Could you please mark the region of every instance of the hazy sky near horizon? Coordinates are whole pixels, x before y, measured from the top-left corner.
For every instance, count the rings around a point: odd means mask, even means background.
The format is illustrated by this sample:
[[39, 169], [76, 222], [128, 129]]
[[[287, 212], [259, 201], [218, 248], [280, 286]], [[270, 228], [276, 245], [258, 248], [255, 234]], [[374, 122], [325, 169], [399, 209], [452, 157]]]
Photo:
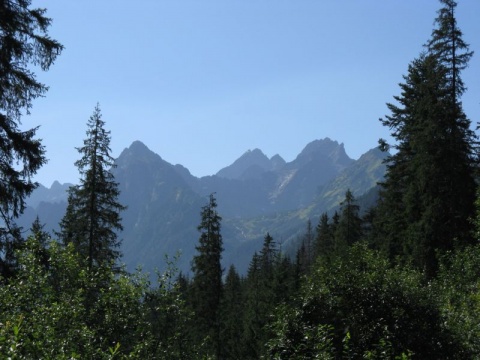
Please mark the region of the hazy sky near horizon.
[[[65, 50], [48, 72], [37, 72], [37, 77], [51, 88], [45, 98], [35, 100], [30, 116], [23, 117], [22, 126], [28, 128], [40, 125], [38, 136], [43, 139], [49, 161], [38, 173], [35, 180], [49, 187], [54, 180], [77, 183], [79, 174], [73, 163], [80, 157], [75, 148], [83, 144], [87, 121], [98, 102], [111, 137], [112, 156], [116, 157], [135, 140], [139, 140], [171, 164], [183, 164], [196, 176], [212, 175], [250, 149], [259, 148], [269, 157], [279, 153], [286, 161], [292, 161], [310, 141], [327, 137], [344, 144], [347, 154], [354, 159], [377, 145], [377, 140], [390, 134], [377, 119], [389, 113], [385, 104], [401, 93], [398, 85], [410, 62], [420, 54], [423, 45], [430, 37], [439, 4], [436, 0], [166, 0], [113, 1], [82, 0], [34, 0], [32, 6], [47, 8], [47, 15], [53, 19], [49, 34], [65, 46]], [[463, 0], [457, 6], [457, 21], [466, 41], [476, 53], [462, 76], [469, 90], [463, 98], [464, 110], [474, 125], [480, 117], [480, 0]]]

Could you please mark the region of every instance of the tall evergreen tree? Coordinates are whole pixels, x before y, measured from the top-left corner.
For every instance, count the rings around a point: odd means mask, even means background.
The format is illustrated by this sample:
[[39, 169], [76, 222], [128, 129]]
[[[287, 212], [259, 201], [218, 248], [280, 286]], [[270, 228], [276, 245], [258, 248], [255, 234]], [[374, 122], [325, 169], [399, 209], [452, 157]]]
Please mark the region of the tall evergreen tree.
[[332, 226], [329, 222], [329, 218], [327, 213], [323, 213], [320, 218], [320, 220], [316, 228], [316, 236], [314, 244], [314, 251], [315, 257], [320, 257], [318, 256], [327, 257], [332, 254], [334, 247], [334, 239], [332, 231]]
[[277, 251], [274, 239], [268, 232], [264, 238], [263, 245], [259, 256], [260, 262], [260, 266], [262, 273], [265, 277], [270, 278], [274, 272], [274, 268], [276, 264], [277, 256]]
[[192, 269], [193, 273], [192, 285], [193, 295], [192, 303], [196, 318], [196, 335], [197, 341], [202, 341], [207, 335], [208, 351], [218, 359], [220, 356], [220, 306], [223, 288], [222, 279], [223, 270], [221, 264], [221, 260], [223, 248], [223, 242], [221, 232], [221, 218], [216, 209], [218, 205], [213, 194], [211, 194], [207, 205], [202, 208], [201, 215], [201, 222], [197, 229], [201, 232], [199, 243], [196, 247], [198, 253], [193, 259]]
[[260, 342], [258, 338], [262, 328], [260, 320], [261, 316], [260, 295], [262, 290], [261, 285], [261, 263], [259, 255], [255, 252], [249, 265], [247, 276], [245, 282], [245, 310], [243, 314], [244, 325], [242, 340], [243, 354], [243, 358], [248, 359], [256, 359], [260, 357]]
[[471, 55], [458, 30], [454, 16], [455, 1], [441, 0], [443, 6], [436, 21], [437, 27], [433, 32], [432, 38], [427, 44], [427, 51], [411, 63], [404, 83], [400, 85], [402, 93], [394, 98], [399, 105], [387, 104], [392, 114], [381, 120], [384, 125], [392, 129], [392, 136], [396, 141], [396, 153], [388, 158], [386, 179], [383, 184], [378, 212], [378, 242], [392, 255], [406, 255], [417, 266], [425, 270], [428, 276], [434, 276], [437, 266], [436, 252], [453, 249], [455, 244], [462, 245], [472, 242], [472, 225], [470, 221], [474, 213], [475, 186], [474, 175], [475, 166], [474, 153], [476, 138], [461, 107], [460, 97], [465, 89], [459, 73], [465, 68]]
[[115, 166], [109, 145], [110, 141], [110, 132], [105, 129], [105, 123], [101, 118], [100, 109], [98, 103], [87, 124], [87, 137], [84, 141], [84, 146], [77, 149], [82, 156], [75, 164], [79, 170], [81, 176], [80, 185], [72, 186], [69, 190], [67, 211], [60, 224], [60, 237], [65, 244], [72, 242], [77, 250], [87, 261], [88, 269], [105, 264], [109, 265], [119, 258], [120, 254], [118, 249], [120, 242], [117, 237], [117, 231], [122, 230], [120, 212], [126, 208], [118, 202], [119, 190], [110, 169]]
[[341, 209], [341, 213], [339, 222], [335, 230], [335, 246], [337, 254], [345, 251], [346, 247], [353, 245], [355, 242], [359, 241], [362, 235], [362, 222], [359, 216], [359, 207], [357, 204], [354, 196], [350, 189], [348, 189], [345, 195], [345, 199], [340, 203]]
[[449, 135], [444, 160], [445, 168], [441, 170], [448, 171], [449, 180], [447, 197], [450, 205], [448, 211], [451, 215], [451, 220], [446, 224], [451, 232], [451, 236], [464, 243], [472, 242], [471, 231], [471, 219], [474, 215], [474, 203], [476, 188], [476, 184], [474, 180], [474, 172], [477, 166], [475, 154], [478, 150], [478, 139], [471, 127], [471, 123], [463, 111], [461, 97], [466, 92], [466, 87], [461, 77], [461, 72], [466, 69], [473, 54], [468, 45], [463, 39], [463, 35], [457, 24], [455, 13], [457, 2], [453, 0], [439, 0], [442, 5], [435, 20], [436, 27], [432, 32], [431, 37], [425, 46], [430, 54], [445, 68], [445, 75], [446, 94], [443, 100], [448, 106], [444, 108], [445, 124]]
[[242, 314], [244, 314], [244, 303], [242, 281], [233, 264], [231, 265], [227, 274], [225, 281], [224, 289], [221, 307], [221, 333], [222, 355], [222, 359], [241, 359], [243, 353], [242, 344], [243, 329]]
[[296, 281], [295, 273], [296, 267], [291, 263], [289, 259], [283, 256], [278, 249], [271, 235], [267, 233], [264, 238], [263, 246], [259, 254], [255, 253], [250, 263], [244, 287], [244, 324], [243, 343], [244, 351], [242, 359], [258, 359], [265, 356], [265, 345], [271, 336], [268, 325], [270, 322], [274, 308], [279, 304], [289, 301], [296, 285]]
[[40, 261], [42, 265], [46, 268], [48, 267], [50, 262], [49, 255], [47, 250], [49, 244], [48, 244], [51, 239], [50, 234], [43, 229], [45, 225], [41, 224], [38, 214], [31, 226], [30, 231], [31, 235], [35, 240], [34, 244], [36, 245], [35, 251], [37, 257]]
[[274, 280], [276, 268], [277, 252], [274, 241], [271, 235], [267, 233], [264, 238], [264, 240], [260, 254], [254, 254], [248, 270], [245, 286], [244, 341], [244, 345], [245, 351], [243, 355], [245, 359], [257, 359], [261, 357], [264, 345], [267, 340], [267, 335], [266, 326], [270, 312], [274, 305], [275, 299], [275, 287]]
[[39, 244], [42, 248], [46, 248], [48, 244], [47, 244], [50, 239], [50, 237], [49, 233], [44, 230], [45, 225], [41, 224], [38, 214], [31, 226], [30, 231], [33, 237], [37, 240]]
[[37, 127], [22, 131], [19, 127], [22, 114], [29, 114], [34, 99], [45, 94], [48, 88], [37, 80], [32, 70], [34, 66], [38, 66], [46, 72], [63, 49], [62, 45], [48, 36], [48, 29], [52, 21], [45, 16], [46, 9], [30, 9], [31, 1], [27, 0], [0, 1], [0, 215], [2, 222], [0, 230], [0, 273], [7, 277], [14, 265], [14, 247], [21, 239], [20, 231], [15, 225], [15, 220], [24, 210], [24, 199], [38, 186], [31, 178], [46, 161], [44, 148], [39, 138], [35, 138]]
[[376, 227], [377, 208], [374, 206], [366, 210], [362, 217], [362, 239], [366, 241], [369, 245], [374, 245], [375, 239], [376, 230], [375, 225]]
[[297, 253], [297, 261], [299, 268], [299, 273], [305, 274], [308, 273], [313, 261], [313, 250], [314, 238], [315, 238], [313, 229], [310, 218], [307, 222], [306, 230], [301, 240], [301, 245]]
[[460, 76], [461, 71], [467, 68], [469, 61], [473, 55], [473, 51], [469, 51], [469, 46], [462, 38], [462, 31], [458, 28], [455, 13], [457, 2], [453, 0], [439, 0], [443, 7], [438, 11], [438, 15], [435, 21], [437, 26], [432, 32], [431, 37], [428, 41], [425, 46], [430, 54], [434, 55], [438, 60], [446, 69], [446, 76], [448, 81], [449, 95], [452, 101], [455, 101], [455, 106], [450, 109], [453, 112], [458, 112], [453, 115], [460, 116], [462, 111], [459, 99], [466, 89], [466, 88]]

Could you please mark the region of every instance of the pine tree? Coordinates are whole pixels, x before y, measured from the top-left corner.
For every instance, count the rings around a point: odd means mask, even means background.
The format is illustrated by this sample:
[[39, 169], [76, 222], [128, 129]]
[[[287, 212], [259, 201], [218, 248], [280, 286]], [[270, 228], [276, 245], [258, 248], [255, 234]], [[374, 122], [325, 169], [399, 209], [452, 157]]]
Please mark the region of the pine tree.
[[243, 343], [244, 352], [243, 359], [259, 359], [261, 355], [264, 338], [265, 322], [264, 322], [266, 310], [265, 305], [265, 299], [269, 299], [270, 293], [270, 288], [265, 288], [264, 285], [265, 284], [262, 272], [262, 261], [260, 256], [256, 252], [253, 256], [249, 266], [245, 283], [245, 305], [244, 320]]
[[44, 230], [45, 225], [41, 224], [38, 214], [31, 226], [30, 231], [32, 235], [37, 240], [41, 247], [46, 248], [50, 239], [50, 237], [49, 233]]
[[296, 259], [297, 275], [300, 277], [307, 274], [309, 271], [313, 262], [314, 256], [314, 233], [310, 219], [307, 222], [306, 231], [300, 239], [300, 246], [297, 251], [296, 255]]
[[221, 264], [221, 260], [223, 248], [223, 242], [221, 232], [221, 218], [216, 209], [217, 205], [215, 197], [211, 194], [207, 205], [202, 208], [201, 215], [201, 222], [197, 229], [201, 232], [199, 243], [196, 247], [198, 253], [193, 259], [192, 269], [193, 273], [192, 285], [193, 289], [193, 308], [196, 318], [196, 335], [197, 341], [201, 342], [207, 335], [208, 338], [207, 343], [208, 351], [218, 359], [220, 356], [220, 312], [219, 312], [223, 289], [222, 278], [223, 270]]
[[[453, 0], [439, 0], [443, 7], [438, 11], [438, 15], [435, 20], [436, 26], [426, 46], [428, 53], [435, 57], [445, 70], [446, 94], [442, 100], [448, 105], [443, 109], [445, 126], [447, 130], [448, 138], [444, 145], [446, 146], [443, 160], [444, 168], [448, 182], [445, 187], [447, 192], [449, 220], [444, 230], [450, 230], [450, 238], [455, 238], [462, 245], [474, 242], [471, 235], [471, 219], [474, 215], [474, 202], [476, 190], [475, 171], [478, 165], [475, 152], [478, 151], [478, 138], [472, 130], [470, 121], [466, 116], [462, 108], [461, 97], [467, 89], [461, 77], [461, 72], [468, 67], [469, 61], [473, 55], [473, 51], [470, 51], [469, 46], [463, 39], [462, 31], [458, 28], [455, 13], [457, 3]], [[451, 248], [448, 244], [445, 248]]]
[[296, 267], [291, 261], [289, 257], [287, 257], [278, 250], [275, 269], [274, 278], [274, 303], [279, 304], [289, 302], [296, 293], [299, 287], [300, 282], [296, 275]]
[[332, 230], [332, 226], [329, 222], [329, 218], [327, 213], [323, 213], [320, 218], [319, 222], [316, 228], [316, 235], [314, 243], [314, 251], [315, 257], [320, 257], [318, 256], [326, 257], [330, 256], [333, 252], [334, 242]]
[[348, 189], [345, 195], [345, 199], [340, 203], [341, 209], [341, 213], [339, 222], [335, 230], [335, 241], [336, 253], [339, 254], [343, 253], [346, 249], [348, 247], [359, 241], [362, 235], [362, 222], [359, 216], [359, 207], [352, 192]]
[[339, 216], [338, 211], [335, 211], [333, 216], [332, 217], [332, 221], [331, 226], [332, 232], [334, 235], [339, 224], [340, 218], [340, 214]]
[[222, 354], [222, 359], [241, 359], [243, 351], [241, 339], [243, 335], [243, 319], [242, 314], [244, 314], [244, 303], [242, 281], [233, 264], [231, 265], [227, 274], [225, 281], [224, 289], [221, 307], [221, 332]]
[[437, 27], [432, 32], [431, 37], [425, 46], [428, 50], [428, 53], [433, 55], [438, 59], [439, 63], [446, 67], [446, 75], [450, 92], [451, 101], [455, 101], [455, 105], [450, 109], [456, 116], [460, 116], [462, 111], [460, 106], [459, 99], [466, 89], [466, 88], [460, 76], [461, 71], [467, 68], [469, 61], [473, 55], [473, 51], [469, 51], [469, 46], [462, 38], [462, 31], [458, 28], [455, 16], [455, 11], [457, 4], [455, 0], [439, 0], [443, 7], [438, 11], [438, 15], [435, 21]]
[[264, 277], [271, 278], [274, 271], [275, 263], [277, 257], [277, 251], [273, 237], [268, 233], [267, 233], [264, 238], [263, 246], [259, 255], [260, 262], [260, 266], [262, 273]]
[[35, 240], [34, 244], [36, 245], [35, 254], [41, 263], [45, 268], [48, 268], [50, 260], [49, 261], [48, 247], [48, 243], [51, 238], [49, 233], [44, 230], [45, 225], [41, 224], [38, 214], [31, 226], [30, 231], [31, 235]]
[[271, 336], [268, 325], [270, 321], [274, 308], [279, 304], [287, 301], [292, 294], [296, 284], [294, 275], [296, 268], [287, 258], [283, 257], [278, 249], [272, 236], [268, 232], [264, 238], [262, 248], [259, 254], [255, 253], [250, 263], [244, 287], [244, 327], [243, 342], [245, 351], [242, 358], [245, 359], [258, 359], [265, 355], [265, 345]]
[[84, 146], [77, 149], [82, 156], [75, 164], [79, 170], [81, 176], [80, 185], [72, 186], [69, 191], [67, 210], [60, 224], [60, 237], [66, 245], [71, 242], [86, 261], [88, 269], [103, 265], [112, 265], [120, 256], [119, 250], [120, 242], [117, 237], [117, 231], [122, 231], [120, 212], [126, 208], [118, 202], [119, 190], [110, 169], [115, 166], [109, 145], [110, 141], [110, 132], [105, 130], [105, 123], [101, 118], [100, 109], [98, 103], [87, 124], [87, 137], [84, 141]]
[[436, 21], [437, 27], [432, 34], [432, 38], [427, 44], [427, 51], [411, 63], [404, 83], [400, 85], [402, 93], [394, 98], [400, 105], [388, 104], [391, 114], [380, 121], [392, 130], [392, 137], [398, 142], [395, 146], [397, 152], [388, 159], [386, 177], [382, 187], [377, 223], [377, 243], [392, 256], [405, 255], [418, 267], [426, 271], [427, 276], [434, 276], [437, 268], [437, 251], [446, 251], [472, 242], [472, 225], [470, 221], [474, 213], [475, 186], [474, 175], [475, 166], [474, 153], [476, 138], [461, 107], [460, 97], [465, 89], [459, 72], [466, 67], [471, 54], [462, 39], [454, 17], [455, 1], [441, 0], [443, 6]]
[[375, 245], [376, 224], [377, 212], [377, 208], [374, 206], [366, 210], [362, 217], [362, 239], [364, 240], [371, 246]]
[[0, 229], [0, 261], [0, 273], [6, 277], [12, 272], [15, 261], [14, 249], [21, 240], [20, 230], [15, 226], [15, 220], [23, 211], [25, 206], [24, 199], [38, 186], [31, 178], [46, 161], [44, 148], [39, 139], [35, 138], [37, 127], [23, 131], [19, 127], [22, 114], [29, 114], [33, 99], [46, 94], [47, 86], [37, 81], [32, 68], [38, 64], [43, 72], [48, 70], [64, 47], [47, 35], [51, 20], [45, 16], [46, 9], [30, 9], [30, 0], [11, 0], [0, 2], [0, 129], [0, 216], [3, 224]]

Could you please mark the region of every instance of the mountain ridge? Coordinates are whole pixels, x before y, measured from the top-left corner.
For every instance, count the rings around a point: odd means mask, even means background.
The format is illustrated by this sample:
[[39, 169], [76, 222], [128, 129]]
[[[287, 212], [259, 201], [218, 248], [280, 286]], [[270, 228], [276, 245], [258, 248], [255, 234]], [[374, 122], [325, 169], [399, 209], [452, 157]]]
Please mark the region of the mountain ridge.
[[[188, 272], [199, 234], [197, 228], [200, 221], [200, 210], [212, 192], [216, 194], [219, 214], [223, 217], [222, 232], [225, 248], [224, 259], [225, 267], [232, 263], [241, 271], [246, 271], [251, 254], [259, 249], [266, 231], [280, 238], [278, 242], [293, 243], [307, 218], [315, 222], [321, 213], [337, 206], [347, 188], [351, 188], [357, 198], [370, 190], [383, 178], [385, 154], [376, 149], [369, 150], [357, 160], [350, 159], [344, 150], [344, 145], [325, 137], [325, 139], [310, 141], [294, 160], [287, 162], [278, 154], [268, 158], [259, 148], [247, 151], [231, 164], [219, 170], [217, 174], [201, 177], [194, 177], [188, 169], [179, 164], [173, 165], [163, 159], [140, 141], [135, 141], [121, 152], [112, 171], [119, 185], [120, 195], [119, 201], [128, 207], [122, 214], [124, 230], [121, 234], [123, 258], [128, 270], [132, 271], [140, 264], [144, 264], [144, 269], [151, 272], [157, 267], [163, 269], [165, 253], [173, 257], [179, 250], [182, 254], [177, 265], [181, 271]], [[40, 189], [47, 201], [42, 201], [39, 195], [26, 211], [21, 225], [28, 229], [36, 214], [42, 222], [47, 222], [46, 230], [55, 229], [64, 213], [66, 198], [55, 205], [45, 192], [43, 185]], [[50, 190], [57, 190], [63, 186], [55, 183]]]

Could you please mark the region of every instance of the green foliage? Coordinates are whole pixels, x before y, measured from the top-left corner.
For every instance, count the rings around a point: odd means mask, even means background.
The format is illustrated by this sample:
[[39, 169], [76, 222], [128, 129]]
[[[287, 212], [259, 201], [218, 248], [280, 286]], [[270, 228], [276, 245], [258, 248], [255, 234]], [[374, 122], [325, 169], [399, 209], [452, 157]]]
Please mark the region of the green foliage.
[[313, 359], [326, 360], [335, 359], [332, 338], [332, 329], [327, 325], [316, 325], [307, 323], [303, 321], [299, 309], [294, 309], [285, 305], [281, 305], [276, 310], [275, 319], [270, 326], [270, 330], [273, 335], [266, 345], [268, 352], [268, 358], [276, 360], [305, 359]]
[[91, 356], [98, 354], [97, 349], [90, 345], [95, 341], [95, 333], [86, 327], [84, 321], [86, 314], [83, 305], [84, 291], [80, 285], [85, 283], [86, 275], [84, 271], [78, 271], [78, 263], [75, 255], [70, 247], [64, 250], [56, 243], [52, 243], [49, 248], [50, 263], [47, 269], [37, 257], [38, 242], [32, 239], [27, 242], [24, 250], [19, 253], [19, 259], [20, 269], [16, 277], [0, 288], [0, 298], [2, 310], [0, 323], [4, 325], [2, 329], [2, 346], [0, 350], [1, 357], [54, 359], [59, 358], [79, 358], [80, 355]]
[[261, 252], [254, 255], [250, 264], [244, 287], [244, 296], [245, 306], [243, 314], [244, 319], [243, 342], [243, 359], [258, 359], [265, 354], [265, 345], [271, 336], [268, 325], [272, 319], [272, 315], [276, 306], [283, 303], [287, 303], [294, 292], [296, 288], [296, 267], [290, 262], [288, 258], [283, 257], [276, 247], [273, 238], [267, 233], [265, 237]]
[[167, 269], [165, 272], [157, 274], [157, 285], [153, 288], [149, 288], [145, 294], [144, 301], [149, 326], [145, 331], [145, 336], [149, 336], [148, 347], [144, 348], [142, 354], [142, 358], [149, 358], [171, 360], [192, 359], [199, 358], [203, 349], [195, 344], [191, 340], [191, 328], [194, 324], [193, 313], [187, 305], [180, 281], [176, 280], [177, 270], [176, 266], [177, 258], [171, 261], [166, 257]]
[[304, 274], [308, 273], [313, 262], [314, 256], [314, 246], [315, 236], [310, 219], [309, 221], [308, 219], [306, 229], [304, 234], [300, 240], [300, 247], [297, 252], [296, 258], [298, 274], [304, 275]]
[[245, 344], [241, 341], [243, 334], [243, 326], [242, 315], [245, 310], [243, 286], [242, 280], [232, 264], [226, 276], [221, 305], [221, 322], [220, 341], [222, 345], [222, 358], [229, 359], [239, 359], [243, 358], [243, 350]]
[[433, 288], [437, 293], [441, 303], [441, 310], [442, 314], [445, 318], [445, 324], [452, 333], [456, 341], [461, 343], [461, 352], [458, 353], [458, 358], [468, 359], [469, 358], [479, 358], [480, 352], [480, 247], [477, 245], [455, 253], [447, 253], [441, 259], [439, 274], [433, 284]]
[[[326, 266], [322, 261], [318, 262], [314, 271], [303, 287], [295, 306], [278, 308], [273, 329], [275, 336], [269, 343], [269, 353], [276, 356], [287, 354], [283, 358], [297, 357], [312, 358], [329, 355], [344, 358], [355, 358], [366, 356], [381, 358], [381, 352], [388, 352], [388, 358], [410, 354], [415, 358], [456, 358], [456, 354], [461, 353], [462, 345], [444, 325], [444, 321], [436, 295], [429, 287], [424, 285], [422, 274], [405, 268], [391, 267], [388, 260], [360, 243], [350, 248], [344, 256], [336, 258]], [[312, 336], [319, 336], [325, 344], [325, 348], [318, 349], [314, 347], [318, 340], [310, 341]], [[347, 347], [344, 339], [348, 339]]]
[[201, 222], [197, 229], [201, 232], [198, 246], [196, 248], [198, 254], [194, 257], [192, 266], [193, 276], [192, 290], [193, 294], [192, 300], [192, 304], [196, 319], [195, 334], [196, 343], [199, 344], [207, 338], [207, 348], [210, 355], [214, 354], [218, 359], [220, 356], [220, 306], [223, 288], [222, 279], [223, 270], [221, 264], [221, 259], [223, 248], [223, 243], [221, 233], [221, 219], [216, 209], [217, 205], [215, 197], [211, 194], [207, 205], [202, 208], [201, 215]]
[[437, 18], [434, 20], [437, 26], [432, 32], [431, 37], [425, 46], [429, 53], [433, 54], [438, 59], [440, 63], [446, 67], [447, 71], [448, 86], [450, 90], [450, 95], [455, 107], [449, 110], [456, 112], [460, 110], [460, 104], [456, 103], [459, 97], [463, 94], [466, 89], [459, 73], [466, 68], [470, 59], [473, 55], [473, 51], [469, 51], [469, 45], [462, 40], [462, 31], [458, 28], [455, 13], [457, 2], [453, 0], [439, 0], [443, 6], [439, 9]]
[[362, 221], [359, 215], [359, 207], [356, 203], [355, 197], [349, 189], [345, 194], [345, 199], [340, 203], [341, 211], [339, 222], [335, 229], [334, 237], [335, 241], [335, 252], [339, 254], [343, 253], [347, 247], [352, 245], [360, 240], [362, 235]]
[[334, 238], [331, 226], [329, 222], [329, 218], [327, 213], [323, 213], [320, 218], [319, 223], [316, 228], [316, 236], [314, 244], [314, 250], [315, 258], [319, 256], [326, 256], [333, 253], [334, 245]]
[[[112, 266], [119, 256], [116, 231], [122, 230], [119, 212], [125, 208], [116, 201], [119, 193], [110, 168], [114, 165], [109, 146], [109, 132], [105, 131], [98, 105], [89, 121], [81, 159], [75, 162], [82, 176], [81, 185], [70, 188], [68, 208], [61, 225], [61, 244], [50, 239], [37, 218], [31, 227], [32, 237], [19, 247], [20, 231], [9, 222], [23, 210], [23, 198], [36, 187], [29, 179], [44, 161], [42, 146], [34, 139], [35, 129], [19, 134], [17, 126], [22, 109], [28, 111], [32, 100], [47, 90], [27, 69], [29, 64], [38, 63], [45, 71], [63, 48], [45, 34], [50, 22], [41, 10], [29, 10], [30, 1], [16, 0], [0, 5], [5, 18], [0, 27], [4, 36], [0, 49], [0, 73], [13, 75], [11, 84], [0, 75], [0, 117], [2, 157], [1, 214], [7, 227], [0, 230], [0, 268], [4, 276], [0, 289], [0, 358], [15, 359], [333, 359], [473, 359], [480, 358], [480, 246], [468, 246], [479, 233], [480, 216], [474, 217], [473, 149], [476, 139], [462, 110], [459, 98], [465, 89], [460, 75], [472, 54], [462, 39], [454, 17], [455, 0], [443, 0], [427, 51], [411, 64], [396, 105], [388, 104], [391, 114], [381, 121], [392, 130], [397, 152], [388, 159], [388, 170], [378, 207], [359, 218], [359, 208], [351, 191], [346, 191], [340, 214], [320, 216], [316, 239], [309, 221], [295, 265], [277, 249], [274, 239], [267, 232], [261, 251], [253, 256], [246, 278], [241, 278], [232, 265], [223, 284], [221, 261], [223, 243], [215, 196], [211, 195], [208, 204], [202, 208], [198, 252], [192, 261], [193, 281], [176, 272], [175, 263], [167, 259], [168, 271], [158, 275], [158, 283], [153, 286], [141, 272], [130, 275]], [[12, 61], [18, 61], [21, 76], [12, 73]], [[20, 171], [11, 168], [15, 160], [20, 160]], [[11, 44], [16, 45], [18, 53], [11, 53]], [[383, 251], [369, 249], [370, 244]]]
[[352, 192], [347, 189], [344, 200], [340, 204], [340, 214], [336, 211], [330, 222], [327, 213], [323, 213], [316, 228], [316, 235], [314, 243], [314, 250], [315, 258], [321, 257], [322, 261], [327, 262], [345, 253], [350, 246], [362, 239], [363, 235], [363, 220], [359, 217], [360, 208]]
[[392, 130], [392, 136], [398, 143], [394, 146], [398, 152], [388, 158], [387, 172], [382, 191], [378, 214], [377, 228], [379, 232], [377, 245], [393, 257], [400, 255], [424, 271], [429, 278], [435, 276], [438, 266], [437, 254], [472, 243], [472, 225], [469, 220], [474, 214], [475, 182], [474, 178], [475, 166], [474, 147], [477, 139], [461, 107], [460, 96], [465, 90], [459, 72], [466, 67], [471, 54], [463, 41], [454, 16], [455, 2], [451, 0], [442, 0], [443, 7], [439, 12], [431, 39], [427, 44], [427, 52], [422, 54], [410, 64], [405, 82], [400, 84], [402, 95], [394, 97], [398, 105], [388, 104], [391, 114], [380, 121]]
[[120, 212], [126, 208], [117, 201], [119, 194], [118, 185], [115, 181], [113, 175], [110, 171], [114, 164], [114, 160], [110, 154], [110, 132], [105, 130], [105, 123], [101, 118], [100, 109], [98, 103], [87, 124], [87, 137], [84, 141], [84, 146], [77, 149], [82, 156], [75, 164], [78, 168], [81, 175], [80, 185], [72, 186], [69, 190], [67, 211], [60, 224], [60, 237], [65, 244], [72, 242], [76, 249], [84, 258], [88, 268], [114, 263], [120, 256], [119, 248], [120, 244], [116, 232], [122, 230]]
[[21, 240], [21, 235], [13, 220], [23, 212], [25, 206], [24, 199], [38, 186], [31, 178], [46, 161], [44, 148], [39, 139], [35, 138], [37, 128], [25, 130], [19, 128], [21, 114], [28, 114], [34, 99], [45, 94], [47, 86], [37, 81], [32, 70], [36, 65], [46, 72], [64, 47], [47, 35], [51, 20], [45, 16], [45, 9], [30, 9], [31, 1], [25, 0], [1, 1], [0, 8], [1, 19], [0, 24], [1, 41], [0, 46], [0, 207], [0, 216], [2, 223], [0, 230], [0, 273], [6, 277], [10, 276], [15, 266], [14, 252]]
[[[174, 359], [199, 358], [198, 351], [187, 341], [185, 328], [191, 316], [171, 279], [174, 274], [173, 269], [160, 276], [158, 286], [151, 287], [145, 276], [140, 274], [133, 275], [119, 274], [108, 267], [97, 267], [94, 273], [81, 267], [82, 262], [71, 243], [65, 249], [56, 242], [51, 242], [46, 249], [49, 261], [46, 267], [37, 250], [43, 246], [32, 237], [18, 254], [19, 266], [18, 274], [0, 287], [0, 357], [20, 359]], [[93, 305], [87, 301], [93, 290], [97, 300]]]

